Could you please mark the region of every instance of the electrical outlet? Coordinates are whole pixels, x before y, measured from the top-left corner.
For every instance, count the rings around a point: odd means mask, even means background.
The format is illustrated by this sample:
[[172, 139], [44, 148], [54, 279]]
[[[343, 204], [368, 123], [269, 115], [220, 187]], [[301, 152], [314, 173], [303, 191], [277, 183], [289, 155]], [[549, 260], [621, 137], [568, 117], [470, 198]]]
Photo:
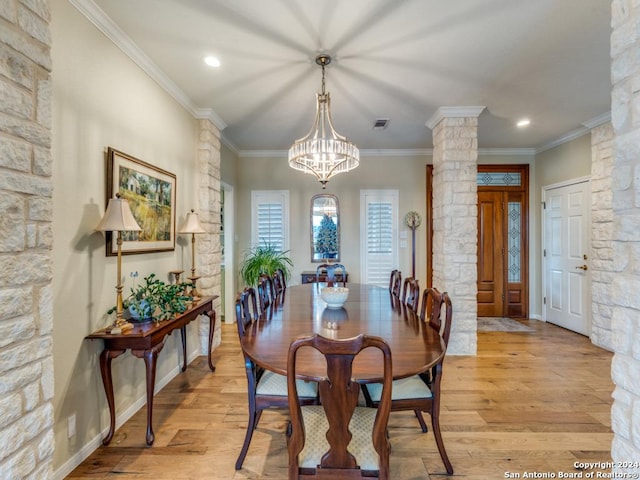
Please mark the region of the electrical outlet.
[[68, 434], [68, 438], [71, 439], [76, 433], [76, 414], [74, 413], [68, 417], [67, 420]]

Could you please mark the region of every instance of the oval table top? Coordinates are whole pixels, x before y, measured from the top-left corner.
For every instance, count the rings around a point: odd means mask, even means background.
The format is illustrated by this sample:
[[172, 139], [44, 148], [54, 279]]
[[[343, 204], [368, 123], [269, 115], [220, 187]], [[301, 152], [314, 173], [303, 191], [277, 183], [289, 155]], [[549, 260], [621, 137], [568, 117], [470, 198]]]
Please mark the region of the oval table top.
[[[427, 370], [441, 359], [445, 350], [444, 342], [436, 331], [421, 321], [418, 316], [402, 307], [386, 288], [376, 286], [350, 283], [348, 299], [340, 309], [328, 308], [320, 296], [320, 291], [324, 284], [306, 284], [287, 287], [284, 302], [272, 311], [272, 315], [255, 322], [247, 331], [242, 343], [246, 354], [257, 365], [285, 376], [288, 350], [291, 341], [297, 337], [317, 333], [330, 338], [351, 338], [361, 333], [381, 337], [389, 344], [392, 354], [393, 373], [394, 379], [404, 378]], [[382, 378], [382, 354], [375, 349], [367, 349], [355, 359], [352, 375], [360, 382], [380, 382]], [[301, 378], [317, 381], [327, 374], [323, 356], [313, 349], [305, 347], [299, 351], [296, 370]]]

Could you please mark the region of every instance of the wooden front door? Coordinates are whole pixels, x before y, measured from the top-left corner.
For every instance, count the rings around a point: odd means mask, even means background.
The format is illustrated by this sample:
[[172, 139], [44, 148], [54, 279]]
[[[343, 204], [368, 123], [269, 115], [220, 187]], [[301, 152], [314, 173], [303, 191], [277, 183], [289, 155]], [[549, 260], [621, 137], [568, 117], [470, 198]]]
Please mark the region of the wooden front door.
[[[529, 260], [528, 249], [528, 200], [529, 194], [528, 165], [478, 165], [478, 271], [477, 294], [478, 316], [491, 316], [524, 317], [528, 316], [528, 264]], [[426, 180], [427, 186], [426, 204], [427, 220], [426, 243], [427, 249], [427, 286], [433, 286], [432, 249], [433, 222], [432, 199], [433, 167], [428, 164]]]
[[478, 292], [477, 296], [478, 316], [499, 317], [504, 315], [505, 309], [504, 279], [506, 275], [505, 264], [505, 235], [504, 231], [505, 221], [505, 194], [501, 192], [482, 192], [478, 191]]

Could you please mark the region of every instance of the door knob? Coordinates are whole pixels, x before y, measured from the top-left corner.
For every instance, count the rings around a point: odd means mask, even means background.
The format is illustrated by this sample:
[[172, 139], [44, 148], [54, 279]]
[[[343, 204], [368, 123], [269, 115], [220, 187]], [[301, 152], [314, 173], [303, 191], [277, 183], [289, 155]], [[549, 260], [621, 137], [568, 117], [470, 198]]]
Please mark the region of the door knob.
[[588, 266], [587, 265], [584, 265], [576, 267], [576, 269], [580, 269], [585, 271], [588, 270]]

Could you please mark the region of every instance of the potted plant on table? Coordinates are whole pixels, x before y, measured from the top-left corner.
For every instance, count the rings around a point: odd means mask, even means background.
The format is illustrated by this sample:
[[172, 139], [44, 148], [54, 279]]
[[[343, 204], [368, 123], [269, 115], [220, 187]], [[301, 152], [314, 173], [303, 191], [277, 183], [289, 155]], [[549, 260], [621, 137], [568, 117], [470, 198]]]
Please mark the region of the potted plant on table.
[[245, 254], [245, 258], [240, 265], [240, 274], [243, 281], [247, 286], [256, 286], [262, 274], [266, 274], [272, 276], [279, 268], [284, 272], [285, 278], [289, 278], [291, 269], [293, 265], [291, 258], [287, 255], [289, 251], [282, 252], [275, 247], [266, 243], [252, 248]]
[[[129, 317], [128, 320], [136, 322], [159, 321], [168, 320], [186, 311], [193, 299], [184, 293], [192, 284], [184, 283], [168, 284], [156, 278], [156, 274], [152, 273], [144, 279], [144, 283], [131, 289], [131, 294], [123, 300], [123, 307], [126, 313], [125, 318]], [[107, 313], [110, 314], [116, 311], [116, 307], [112, 307]]]

